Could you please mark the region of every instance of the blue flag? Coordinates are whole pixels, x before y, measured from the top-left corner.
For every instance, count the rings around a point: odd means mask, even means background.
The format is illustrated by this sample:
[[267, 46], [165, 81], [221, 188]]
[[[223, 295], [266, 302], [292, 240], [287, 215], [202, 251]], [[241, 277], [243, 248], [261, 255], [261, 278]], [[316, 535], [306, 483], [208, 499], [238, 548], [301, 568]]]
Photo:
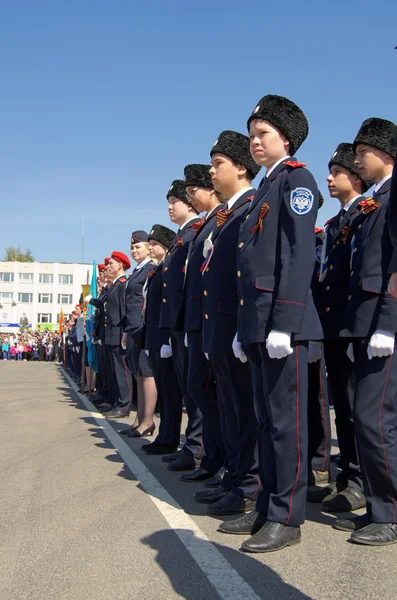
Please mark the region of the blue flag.
[[[94, 330], [94, 324], [95, 308], [92, 304], [88, 304], [86, 312], [86, 334], [87, 356], [88, 363], [95, 372], [98, 372], [98, 363], [96, 346], [93, 342]], [[96, 262], [94, 260], [93, 265], [91, 282], [90, 289], [90, 294], [93, 298], [97, 298], [97, 271]]]

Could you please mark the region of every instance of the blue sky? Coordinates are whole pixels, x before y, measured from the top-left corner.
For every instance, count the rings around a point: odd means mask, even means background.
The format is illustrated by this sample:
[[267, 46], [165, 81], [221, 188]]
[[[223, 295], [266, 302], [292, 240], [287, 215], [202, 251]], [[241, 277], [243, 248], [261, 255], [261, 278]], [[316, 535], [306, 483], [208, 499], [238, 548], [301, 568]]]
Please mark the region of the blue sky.
[[114, 249], [128, 252], [131, 230], [148, 229], [155, 223], [168, 224], [166, 194], [172, 179], [183, 177], [183, 165], [193, 162], [209, 163], [209, 150], [222, 129], [232, 129], [246, 133], [246, 120], [259, 99], [269, 93], [284, 95], [295, 101], [307, 114], [311, 133], [297, 155], [314, 174], [327, 201], [317, 219], [321, 224], [338, 211], [337, 201], [329, 199], [325, 182], [328, 161], [339, 142], [352, 140], [364, 118], [378, 116], [396, 121], [397, 71], [397, 3], [383, 0], [335, 0], [331, 3], [286, 0], [282, 3], [224, 1], [192, 3], [184, 1], [72, 0], [65, 2], [20, 0], [0, 3], [0, 259], [8, 245], [29, 247], [38, 261], [81, 261], [81, 220], [85, 214], [85, 261], [100, 261]]

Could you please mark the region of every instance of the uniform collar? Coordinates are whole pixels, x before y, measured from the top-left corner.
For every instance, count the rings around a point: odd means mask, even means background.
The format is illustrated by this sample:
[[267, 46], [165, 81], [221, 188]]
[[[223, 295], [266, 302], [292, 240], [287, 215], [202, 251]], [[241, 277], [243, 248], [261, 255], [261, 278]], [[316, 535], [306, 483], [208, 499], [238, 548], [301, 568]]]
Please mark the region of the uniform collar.
[[385, 183], [390, 179], [391, 179], [392, 175], [391, 173], [384, 178], [375, 186], [374, 190], [374, 194], [378, 192]]
[[266, 171], [265, 177], [268, 178], [269, 178], [270, 174], [275, 170], [275, 168], [285, 160], [291, 157], [289, 156], [291, 155], [285, 155], [285, 156], [278, 160], [271, 168]]
[[347, 203], [346, 205], [342, 207], [345, 211], [346, 212], [350, 209], [353, 204], [357, 199], [362, 197], [361, 193], [348, 202]]
[[190, 218], [190, 219], [186, 221], [183, 225], [180, 226], [179, 231], [181, 231], [192, 221], [196, 219], [197, 219], [197, 215]]
[[209, 211], [205, 216], [205, 220], [208, 220], [210, 216], [214, 213], [214, 211], [218, 210], [221, 205], [222, 204], [217, 204], [214, 208]]
[[145, 259], [145, 260], [135, 266], [134, 271], [136, 271], [142, 269], [145, 265], [151, 261], [151, 258], [149, 257]]
[[122, 274], [115, 278], [112, 283], [113, 284], [119, 279], [125, 275], [125, 273], [122, 273]]
[[251, 190], [253, 189], [250, 186], [240, 190], [229, 199], [226, 204], [228, 209], [231, 209], [233, 206], [242, 195]]

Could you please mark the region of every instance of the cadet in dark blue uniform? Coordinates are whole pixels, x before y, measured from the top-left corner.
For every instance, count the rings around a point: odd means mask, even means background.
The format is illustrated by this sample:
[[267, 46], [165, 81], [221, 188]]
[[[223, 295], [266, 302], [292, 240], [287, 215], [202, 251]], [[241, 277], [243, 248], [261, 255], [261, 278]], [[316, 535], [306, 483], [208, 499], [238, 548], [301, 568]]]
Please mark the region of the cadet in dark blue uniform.
[[97, 393], [91, 398], [91, 402], [99, 408], [105, 403], [109, 403], [109, 394], [107, 388], [107, 381], [105, 376], [106, 370], [104, 351], [104, 338], [105, 334], [104, 319], [103, 303], [106, 297], [108, 291], [108, 287], [106, 282], [105, 265], [104, 263], [102, 264], [98, 264], [98, 282], [101, 287], [100, 292], [97, 299], [90, 299], [90, 303], [94, 305], [96, 308], [94, 320], [94, 337], [96, 344], [98, 360], [98, 370], [96, 382]]
[[307, 137], [308, 125], [305, 115], [294, 103], [282, 97], [272, 95], [262, 98], [248, 120], [251, 149], [254, 161], [268, 169], [241, 225], [237, 256], [238, 312], [238, 341], [246, 346], [246, 353], [251, 365], [256, 409], [259, 420], [258, 438], [259, 454], [259, 470], [262, 487], [255, 511], [220, 527], [229, 533], [255, 533], [241, 548], [246, 551], [264, 552], [277, 550], [300, 541], [300, 527], [305, 518], [308, 461], [307, 442], [308, 341], [322, 339], [321, 325], [314, 305], [310, 287], [315, 261], [315, 226], [318, 204], [318, 187], [313, 177], [303, 164], [291, 157]]
[[[397, 163], [395, 162], [393, 169], [390, 194], [389, 219], [389, 230], [392, 242], [395, 249], [390, 267], [391, 277], [389, 284], [389, 292], [395, 297], [397, 297]], [[396, 145], [397, 143], [397, 136], [396, 138]]]
[[202, 270], [203, 348], [214, 370], [221, 421], [221, 429], [226, 458], [226, 473], [220, 486], [212, 490], [195, 493], [196, 501], [209, 503], [208, 513], [214, 515], [240, 514], [253, 509], [260, 486], [258, 472], [256, 432], [258, 424], [254, 409], [252, 385], [246, 357], [241, 354], [237, 357], [233, 354], [232, 343], [237, 331], [236, 256], [240, 224], [255, 193], [250, 183], [260, 169], [251, 156], [248, 137], [233, 131], [225, 131], [220, 134], [211, 151], [212, 166], [210, 172], [214, 188], [227, 199], [226, 207], [216, 214], [216, 227], [204, 242], [204, 266]]
[[131, 375], [126, 365], [125, 352], [121, 344], [121, 331], [120, 323], [123, 316], [124, 306], [124, 287], [127, 280], [125, 273], [131, 266], [129, 258], [123, 253], [114, 251], [111, 255], [107, 269], [107, 276], [112, 280], [104, 304], [105, 347], [108, 353], [107, 367], [110, 371], [110, 376], [112, 383], [111, 395], [112, 410], [104, 412], [105, 416], [111, 418], [121, 418], [129, 416], [132, 399], [132, 384]]
[[194, 472], [181, 475], [181, 481], [194, 482], [205, 481], [217, 473], [224, 463], [219, 414], [213, 370], [202, 349], [202, 283], [203, 247], [205, 241], [216, 225], [216, 215], [221, 207], [218, 196], [213, 187], [209, 173], [210, 165], [202, 165], [194, 164], [185, 166], [184, 173], [187, 196], [197, 211], [206, 213], [201, 222], [194, 224], [195, 235], [190, 244], [187, 260], [183, 303], [177, 323], [176, 328], [184, 331], [188, 354], [187, 391], [201, 412], [203, 421], [203, 442], [205, 453], [198, 468]]
[[354, 221], [351, 244], [349, 288], [341, 335], [354, 341], [348, 352], [354, 362], [356, 381], [353, 416], [367, 507], [367, 514], [344, 523], [353, 530], [350, 540], [360, 544], [380, 546], [397, 542], [397, 439], [396, 435], [397, 411], [397, 370], [393, 364], [397, 321], [397, 302], [387, 291], [389, 267], [393, 252], [388, 226], [388, 208], [390, 193], [391, 176], [396, 152], [395, 141], [397, 126], [392, 122], [377, 118], [370, 118], [363, 123], [354, 141], [353, 148], [356, 154], [356, 164], [363, 179], [375, 181], [374, 198], [358, 203], [360, 213]]
[[130, 252], [132, 259], [136, 262], [136, 266], [129, 277], [125, 286], [124, 309], [123, 318], [121, 322], [123, 333], [122, 345], [126, 350], [126, 357], [127, 365], [136, 382], [137, 388], [136, 400], [137, 408], [136, 418], [132, 426], [119, 432], [126, 436], [139, 428], [143, 431], [153, 424], [152, 417], [149, 417], [149, 424], [145, 413], [145, 394], [149, 396], [152, 388], [154, 396], [156, 396], [155, 384], [148, 357], [143, 350], [136, 346], [133, 340], [133, 334], [142, 324], [143, 293], [142, 292], [148, 273], [154, 269], [155, 264], [149, 255], [148, 233], [139, 229], [131, 234]]
[[[202, 418], [199, 409], [186, 390], [187, 368], [187, 349], [184, 344], [184, 331], [175, 331], [176, 321], [182, 305], [185, 274], [184, 269], [190, 243], [195, 234], [194, 224], [199, 221], [198, 214], [187, 198], [184, 181], [174, 179], [167, 194], [168, 208], [171, 222], [179, 226], [178, 231], [164, 258], [163, 265], [163, 286], [160, 319], [160, 327], [169, 331], [172, 349], [168, 347], [168, 356], [171, 352], [178, 379], [179, 387], [182, 393], [188, 419], [185, 435], [185, 442], [181, 450], [163, 457], [163, 461], [168, 463], [168, 470], [173, 471], [191, 470], [195, 468], [198, 460], [201, 460], [204, 451], [202, 441]], [[174, 415], [170, 414], [165, 417], [173, 422], [181, 422], [182, 404], [174, 407]], [[167, 351], [164, 346], [163, 356]]]

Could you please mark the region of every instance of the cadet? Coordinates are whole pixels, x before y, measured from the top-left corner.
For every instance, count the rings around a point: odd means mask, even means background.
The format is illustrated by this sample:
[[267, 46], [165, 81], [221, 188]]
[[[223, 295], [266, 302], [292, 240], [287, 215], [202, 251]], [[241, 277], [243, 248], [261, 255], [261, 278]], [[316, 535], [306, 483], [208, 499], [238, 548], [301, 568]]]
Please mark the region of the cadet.
[[195, 235], [190, 244], [185, 270], [184, 300], [177, 323], [177, 329], [182, 329], [185, 334], [185, 343], [188, 349], [187, 391], [201, 412], [203, 421], [203, 442], [205, 453], [198, 468], [194, 472], [181, 475], [181, 481], [192, 482], [200, 482], [212, 478], [221, 468], [224, 462], [222, 441], [215, 383], [211, 365], [205, 356], [202, 349], [202, 280], [203, 250], [204, 242], [216, 225], [216, 215], [221, 207], [219, 198], [214, 189], [209, 173], [210, 165], [192, 164], [186, 166], [184, 170], [187, 197], [198, 212], [207, 212], [200, 222], [194, 224]]
[[318, 204], [318, 190], [315, 180], [304, 164], [291, 157], [306, 139], [308, 132], [308, 123], [301, 109], [287, 98], [271, 95], [261, 99], [248, 120], [251, 152], [256, 163], [266, 167], [267, 171], [241, 225], [237, 252], [238, 316], [238, 342], [246, 345], [246, 353], [251, 365], [256, 409], [259, 420], [258, 436], [259, 470], [262, 488], [257, 501], [256, 510], [227, 525], [230, 533], [254, 533], [253, 537], [243, 543], [242, 549], [251, 552], [265, 552], [277, 550], [301, 541], [300, 525], [304, 522], [307, 486], [308, 455], [307, 448], [308, 341], [322, 339], [322, 330], [312, 297], [310, 287], [315, 261], [315, 226]]
[[[176, 321], [182, 305], [184, 284], [184, 268], [190, 243], [195, 234], [194, 224], [200, 221], [198, 214], [186, 196], [184, 180], [174, 180], [167, 193], [168, 209], [171, 221], [180, 227], [163, 261], [163, 288], [160, 319], [160, 327], [169, 330], [171, 345], [167, 355], [171, 352], [188, 418], [185, 434], [185, 442], [182, 449], [172, 454], [165, 455], [162, 460], [168, 464], [168, 470], [173, 471], [193, 470], [203, 455], [202, 432], [202, 418], [199, 409], [186, 390], [187, 366], [187, 349], [184, 344], [184, 332], [175, 330]], [[174, 414], [164, 415], [164, 419], [168, 419], [173, 423], [181, 423], [182, 403], [174, 408]], [[178, 430], [178, 444], [181, 434]], [[162, 352], [165, 357], [165, 346]], [[172, 429], [176, 426], [171, 424]]]
[[[395, 250], [390, 267], [390, 271], [392, 274], [389, 284], [389, 292], [395, 297], [397, 297], [397, 225], [397, 164], [395, 161], [393, 170], [390, 196], [389, 219], [389, 229], [393, 245]], [[397, 136], [396, 138], [396, 144], [397, 142]]]
[[345, 521], [346, 529], [352, 529], [351, 541], [367, 545], [381, 546], [397, 542], [397, 439], [395, 433], [397, 418], [396, 412], [397, 372], [393, 364], [393, 357], [397, 327], [397, 302], [387, 291], [389, 265], [393, 254], [393, 248], [389, 234], [387, 218], [392, 170], [396, 152], [395, 140], [397, 127], [394, 123], [378, 118], [372, 118], [364, 121], [354, 141], [353, 148], [356, 154], [356, 164], [363, 180], [376, 182], [373, 198], [359, 203], [358, 208], [360, 213], [354, 221], [351, 245], [349, 287], [341, 335], [354, 340], [347, 352], [354, 361], [356, 381], [353, 416], [368, 513], [354, 519]]
[[106, 369], [103, 344], [105, 331], [104, 322], [104, 318], [103, 303], [108, 291], [108, 287], [106, 281], [106, 264], [98, 264], [98, 284], [100, 291], [97, 299], [90, 299], [90, 303], [96, 307], [94, 319], [94, 337], [96, 344], [98, 360], [98, 371], [96, 381], [97, 392], [90, 400], [95, 406], [99, 407], [109, 402], [109, 396], [107, 387], [107, 383], [105, 375]]
[[205, 267], [202, 272], [203, 304], [203, 351], [209, 355], [210, 362], [214, 370], [221, 421], [221, 429], [226, 455], [226, 473], [220, 486], [212, 490], [196, 493], [195, 500], [210, 504], [207, 513], [214, 515], [240, 514], [253, 509], [260, 485], [259, 480], [256, 435], [258, 425], [254, 409], [252, 385], [247, 360], [241, 351], [237, 357], [233, 353], [232, 345], [237, 329], [236, 258], [240, 224], [255, 193], [250, 183], [261, 170], [251, 156], [248, 137], [233, 131], [222, 131], [210, 152], [212, 161], [210, 172], [214, 188], [227, 199], [226, 207], [217, 213], [215, 229], [204, 242]]
[[121, 252], [114, 251], [111, 255], [107, 268], [107, 276], [112, 280], [104, 304], [105, 345], [108, 351], [109, 361], [106, 365], [110, 372], [109, 377], [112, 383], [111, 396], [111, 403], [114, 407], [109, 411], [104, 411], [105, 416], [111, 418], [121, 418], [129, 416], [132, 399], [132, 386], [131, 375], [126, 365], [125, 352], [121, 345], [121, 330], [120, 323], [123, 316], [124, 306], [124, 286], [127, 280], [124, 272], [129, 269], [131, 265], [129, 258]]

